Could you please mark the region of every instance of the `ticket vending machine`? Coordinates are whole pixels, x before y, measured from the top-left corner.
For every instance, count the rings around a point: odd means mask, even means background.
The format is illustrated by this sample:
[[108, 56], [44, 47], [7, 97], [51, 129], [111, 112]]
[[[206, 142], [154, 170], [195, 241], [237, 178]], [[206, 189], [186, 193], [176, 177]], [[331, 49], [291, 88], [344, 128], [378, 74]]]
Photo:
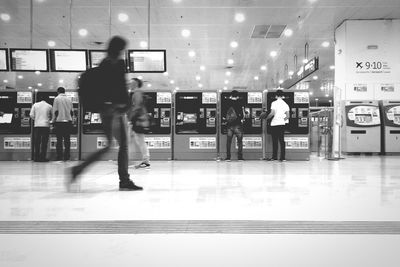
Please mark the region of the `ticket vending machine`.
[[[73, 104], [72, 127], [70, 140], [71, 144], [70, 151], [70, 160], [79, 160], [79, 133], [80, 123], [79, 116], [80, 118], [79, 111], [79, 99], [77, 91], [66, 91], [66, 95], [70, 98]], [[56, 148], [57, 140], [54, 127], [51, 127], [48, 150], [49, 149], [50, 153], [48, 153], [48, 158], [52, 160], [56, 160]], [[42, 91], [37, 91], [35, 95], [35, 100], [41, 97], [48, 103], [53, 106], [54, 100], [57, 96], [57, 92], [53, 90], [52, 91], [48, 90], [49, 91], [44, 90]], [[34, 132], [33, 137], [34, 139]]]
[[349, 153], [358, 153], [362, 152], [369, 153], [381, 152], [381, 121], [378, 101], [344, 101], [342, 115], [343, 113], [342, 138], [342, 151]]
[[[290, 112], [289, 122], [286, 126], [285, 133], [286, 160], [310, 160], [310, 146], [309, 125], [310, 121], [309, 106], [309, 92], [306, 90], [283, 90], [284, 97], [283, 100], [288, 104]], [[265, 153], [266, 158], [272, 158], [272, 146], [271, 125], [270, 127], [271, 120], [267, 121], [265, 140]], [[276, 90], [268, 90], [264, 92], [266, 103], [266, 111], [270, 110], [272, 102], [276, 100]], [[278, 158], [279, 154], [279, 147], [278, 152]]]
[[32, 128], [30, 116], [30, 111], [32, 106], [33, 98], [31, 91], [0, 91], [0, 160], [32, 160]]
[[[263, 97], [262, 92], [239, 92], [239, 100], [243, 104], [245, 113], [244, 116], [243, 129], [244, 133], [243, 142], [243, 156], [245, 160], [257, 160], [262, 159], [263, 155], [262, 154], [262, 120], [259, 118], [263, 110]], [[225, 116], [229, 107], [231, 92], [222, 92], [220, 100], [221, 110], [220, 116], [221, 118], [221, 132], [219, 146], [220, 144], [220, 158], [226, 158], [227, 129]], [[236, 159], [238, 146], [237, 145], [236, 137], [234, 137], [231, 146], [231, 155], [232, 159]]]
[[174, 148], [174, 159], [181, 160], [215, 160], [217, 157], [217, 92], [177, 92], [175, 95], [175, 125]]
[[[107, 138], [104, 134], [101, 117], [98, 111], [89, 110], [82, 106], [81, 107], [81, 122], [81, 159], [86, 160], [90, 154], [94, 152], [107, 146], [108, 142]], [[102, 156], [101, 160], [118, 160], [118, 148], [119, 150], [118, 142], [113, 138], [110, 151]]]
[[[171, 120], [172, 110], [172, 96], [171, 92], [146, 91], [142, 93], [145, 99], [146, 107], [151, 119], [150, 132], [145, 135], [145, 141], [150, 152], [150, 156], [151, 160], [172, 160], [172, 154]], [[137, 160], [141, 160], [142, 156], [139, 149], [132, 141], [132, 151], [129, 152], [132, 159]]]
[[382, 101], [383, 126], [384, 148], [384, 152], [389, 153], [393, 153], [400, 152], [400, 101]]

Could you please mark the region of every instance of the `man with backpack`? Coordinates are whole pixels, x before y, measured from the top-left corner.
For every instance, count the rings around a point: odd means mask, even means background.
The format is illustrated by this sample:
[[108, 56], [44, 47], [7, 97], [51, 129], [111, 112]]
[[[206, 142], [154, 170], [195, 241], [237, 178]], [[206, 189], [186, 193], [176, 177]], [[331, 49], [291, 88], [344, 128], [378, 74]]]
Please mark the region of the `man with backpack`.
[[139, 149], [142, 155], [142, 162], [134, 167], [137, 169], [141, 168], [150, 169], [150, 155], [149, 150], [145, 141], [145, 133], [149, 131], [150, 127], [150, 118], [146, 108], [145, 97], [140, 89], [144, 83], [140, 79], [136, 78], [132, 78], [132, 87], [133, 91], [132, 98], [132, 105], [131, 109], [129, 113], [129, 118], [132, 125], [132, 131], [131, 136], [133, 141]]
[[[125, 64], [121, 56], [127, 44], [126, 40], [118, 36], [113, 36], [108, 44], [107, 56], [101, 63], [97, 71], [85, 72], [81, 77], [79, 84], [79, 92], [83, 106], [90, 106], [91, 102], [95, 103], [98, 99], [102, 99], [101, 107], [98, 107], [101, 114], [102, 126], [108, 142], [106, 147], [95, 152], [89, 156], [87, 160], [71, 169], [71, 175], [67, 185], [69, 187], [76, 181], [78, 177], [84, 170], [88, 166], [101, 158], [101, 156], [110, 150], [113, 139], [114, 137], [119, 144], [118, 161], [119, 191], [127, 191], [142, 190], [143, 188], [134, 184], [130, 179], [128, 168], [129, 159], [128, 153], [127, 112], [131, 105], [126, 85], [125, 74]], [[91, 99], [87, 97], [85, 90], [97, 90], [98, 94], [92, 95]], [[97, 84], [98, 87], [92, 89], [91, 84]], [[92, 81], [91, 78], [97, 78], [97, 81]], [[98, 73], [103, 74], [96, 77]], [[96, 106], [91, 107], [96, 108]]]
[[244, 107], [240, 99], [238, 91], [233, 90], [229, 98], [229, 103], [225, 118], [227, 125], [227, 143], [226, 148], [227, 152], [227, 156], [224, 161], [231, 161], [231, 145], [234, 134], [237, 140], [238, 148], [238, 160], [243, 162], [243, 125], [242, 125], [244, 117]]

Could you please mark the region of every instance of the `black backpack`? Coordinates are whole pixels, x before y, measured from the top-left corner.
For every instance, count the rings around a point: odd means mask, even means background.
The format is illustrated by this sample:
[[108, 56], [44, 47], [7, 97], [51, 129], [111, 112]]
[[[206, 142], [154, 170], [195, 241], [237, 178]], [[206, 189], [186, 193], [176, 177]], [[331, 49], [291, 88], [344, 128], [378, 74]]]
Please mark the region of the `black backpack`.
[[78, 92], [79, 94], [80, 102], [85, 110], [88, 110], [93, 112], [100, 111], [103, 107], [105, 100], [105, 74], [103, 69], [99, 67], [96, 67], [89, 69], [82, 73], [78, 81], [78, 85], [79, 87]]
[[231, 107], [227, 110], [226, 119], [228, 123], [230, 123], [234, 122], [238, 117], [234, 108], [232, 107]]

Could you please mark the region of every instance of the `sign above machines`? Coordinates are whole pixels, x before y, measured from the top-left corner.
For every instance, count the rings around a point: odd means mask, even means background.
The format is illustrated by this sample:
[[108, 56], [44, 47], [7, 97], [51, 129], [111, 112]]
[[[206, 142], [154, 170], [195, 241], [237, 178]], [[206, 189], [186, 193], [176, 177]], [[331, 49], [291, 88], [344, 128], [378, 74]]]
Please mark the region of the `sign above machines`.
[[301, 81], [319, 69], [319, 58], [315, 57], [302, 66], [297, 71], [291, 78], [284, 81], [281, 85], [282, 88], [288, 89], [294, 86]]

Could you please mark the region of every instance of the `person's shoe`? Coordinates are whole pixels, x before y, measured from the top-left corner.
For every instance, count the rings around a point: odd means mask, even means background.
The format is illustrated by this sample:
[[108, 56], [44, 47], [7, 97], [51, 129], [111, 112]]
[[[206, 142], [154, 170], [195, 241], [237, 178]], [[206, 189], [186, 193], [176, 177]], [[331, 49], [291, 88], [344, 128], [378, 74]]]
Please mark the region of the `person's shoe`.
[[49, 159], [45, 159], [47, 158], [43, 159], [39, 159], [38, 162], [49, 162]]
[[266, 161], [277, 161], [277, 159], [273, 158], [267, 158]]
[[69, 169], [69, 174], [66, 179], [65, 181], [65, 185], [67, 189], [67, 191], [71, 191], [71, 185], [77, 181], [77, 178], [81, 171], [78, 166], [74, 166]]
[[284, 159], [281, 159], [278, 161], [282, 162], [286, 162], [288, 160]]
[[143, 162], [135, 166], [135, 169], [149, 169], [150, 167], [150, 163]]
[[229, 162], [231, 162], [231, 158], [225, 158], [224, 161]]
[[143, 187], [138, 186], [134, 184], [131, 180], [126, 181], [128, 182], [120, 182], [119, 185], [119, 191], [136, 191], [143, 190]]
[[239, 163], [240, 162], [244, 161], [244, 159], [242, 158], [238, 158]]

